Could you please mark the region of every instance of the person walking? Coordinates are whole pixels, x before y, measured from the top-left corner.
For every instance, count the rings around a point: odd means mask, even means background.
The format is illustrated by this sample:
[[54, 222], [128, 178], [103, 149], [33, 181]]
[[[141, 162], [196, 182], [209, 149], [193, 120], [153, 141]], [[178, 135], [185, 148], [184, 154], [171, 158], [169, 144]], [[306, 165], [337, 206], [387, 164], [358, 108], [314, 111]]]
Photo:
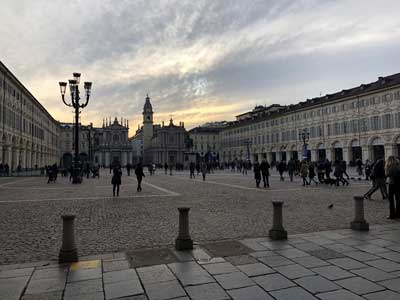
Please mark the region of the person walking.
[[191, 162], [189, 166], [190, 174], [190, 178], [193, 179], [191, 178], [195, 179], [195, 167], [196, 167], [194, 162]]
[[313, 182], [317, 185], [318, 185], [318, 183], [315, 179], [315, 175], [316, 176], [314, 163], [310, 162], [309, 166], [308, 167], [308, 171], [309, 183], [310, 185], [312, 181]]
[[293, 178], [295, 170], [295, 162], [293, 158], [291, 158], [287, 164], [287, 168], [289, 176], [291, 182], [293, 182]]
[[256, 182], [256, 186], [258, 189], [261, 181], [261, 174], [260, 165], [257, 160], [254, 164], [253, 169]]
[[383, 200], [387, 199], [388, 197], [386, 186], [385, 165], [383, 159], [378, 159], [374, 165], [372, 171], [371, 176], [372, 182], [373, 180], [373, 185], [364, 196], [366, 199], [371, 200], [371, 198], [372, 194], [376, 192], [379, 188], [380, 189], [382, 196]]
[[270, 173], [269, 174], [270, 165], [264, 158], [260, 165], [260, 168], [264, 185], [264, 188], [269, 187], [270, 187], [269, 183], [269, 179]]
[[346, 161], [342, 160], [340, 162], [341, 168], [343, 172], [343, 175], [346, 175], [348, 181], [350, 179], [349, 175], [347, 173], [347, 165]]
[[201, 165], [201, 169], [203, 180], [204, 181], [205, 181], [207, 172], [207, 165], [203, 162]]
[[137, 192], [138, 192], [142, 191], [141, 184], [143, 177], [145, 177], [145, 175], [143, 171], [143, 168], [140, 162], [136, 167], [135, 169], [135, 173], [137, 180], [138, 185], [137, 186]]
[[342, 163], [339, 161], [335, 161], [334, 167], [335, 167], [334, 171], [334, 175], [336, 179], [335, 185], [338, 186], [341, 181], [342, 185], [346, 185], [345, 184], [349, 185], [349, 182], [345, 179], [343, 177], [344, 172], [343, 171]]
[[361, 180], [361, 178], [363, 175], [363, 163], [361, 159], [359, 158], [358, 158], [355, 163], [356, 165], [356, 169], [358, 176], [358, 180]]
[[115, 166], [113, 170], [113, 174], [111, 182], [113, 186], [113, 195], [114, 197], [116, 193], [118, 197], [119, 195], [119, 193], [121, 182], [122, 173], [121, 168], [120, 166]]
[[165, 171], [165, 175], [167, 175], [168, 169], [168, 164], [169, 163], [165, 162], [164, 167]]
[[304, 159], [301, 163], [300, 168], [300, 174], [303, 180], [303, 186], [307, 185], [311, 184], [307, 182], [308, 170], [308, 165], [306, 161]]
[[127, 175], [130, 176], [130, 171], [132, 167], [130, 163], [129, 162], [126, 166], [127, 171]]
[[286, 169], [286, 164], [282, 159], [277, 166], [277, 169], [280, 175], [280, 181], [284, 181], [284, 179], [283, 174]]
[[365, 176], [366, 176], [365, 180], [369, 181], [370, 179], [371, 174], [372, 170], [372, 166], [373, 167], [370, 161], [367, 159], [365, 163]]
[[389, 198], [389, 214], [388, 219], [393, 219], [400, 218], [400, 161], [393, 156], [389, 156], [386, 165], [385, 169], [385, 173], [388, 179], [389, 187], [388, 200]]

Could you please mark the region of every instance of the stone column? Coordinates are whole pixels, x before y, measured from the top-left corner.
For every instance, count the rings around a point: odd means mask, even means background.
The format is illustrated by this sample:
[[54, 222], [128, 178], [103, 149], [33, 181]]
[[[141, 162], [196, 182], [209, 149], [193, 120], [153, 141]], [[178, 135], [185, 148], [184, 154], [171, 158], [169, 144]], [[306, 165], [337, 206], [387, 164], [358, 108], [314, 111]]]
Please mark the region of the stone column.
[[290, 160], [292, 155], [292, 151], [286, 151], [286, 161], [289, 161]]
[[371, 147], [369, 145], [365, 145], [363, 146], [362, 147], [362, 159], [364, 162], [368, 159], [369, 160], [371, 160]]
[[105, 161], [106, 167], [109, 167], [110, 163], [110, 152], [106, 152], [105, 155]]
[[268, 163], [271, 163], [272, 161], [272, 152], [267, 152], [267, 159]]
[[326, 158], [330, 161], [332, 161], [332, 149], [328, 148], [324, 151], [326, 151]]
[[[311, 161], [314, 162], [318, 161], [317, 152], [317, 150], [316, 149], [312, 149], [311, 152]], [[300, 157], [299, 158], [300, 160]]]
[[128, 153], [128, 163], [132, 164], [132, 153], [130, 150]]
[[3, 152], [3, 145], [0, 145], [0, 163], [4, 163]]
[[190, 208], [184, 207], [180, 207], [179, 209], [178, 207], [179, 215], [179, 233], [177, 238], [175, 241], [175, 246], [176, 250], [189, 250], [193, 249], [193, 242], [190, 236], [189, 231], [189, 212]]
[[36, 152], [32, 150], [31, 155], [31, 166], [34, 170], [35, 167], [36, 161]]
[[369, 229], [369, 225], [364, 218], [364, 196], [354, 196], [355, 210], [355, 217], [353, 221], [350, 224], [351, 229], [355, 230], [364, 231], [368, 231]]
[[284, 229], [283, 224], [283, 201], [272, 201], [273, 207], [273, 226], [271, 230], [269, 232], [269, 237], [274, 240], [283, 240], [287, 239], [287, 231]]
[[21, 168], [25, 169], [24, 168], [26, 167], [26, 151], [25, 149], [21, 149], [20, 152], [20, 160], [21, 164], [20, 162]]
[[122, 152], [122, 165], [125, 166], [127, 165], [127, 152]]
[[347, 165], [351, 160], [351, 157], [350, 156], [351, 152], [348, 147], [344, 147], [343, 150], [343, 160], [346, 161]]
[[11, 171], [12, 168], [12, 157], [13, 155], [12, 150], [12, 146], [8, 146], [7, 151], [7, 162], [10, 168]]
[[75, 262], [78, 261], [78, 257], [77, 250], [75, 242], [74, 229], [74, 223], [75, 215], [62, 215], [63, 223], [63, 227], [62, 246], [59, 253], [59, 263]]

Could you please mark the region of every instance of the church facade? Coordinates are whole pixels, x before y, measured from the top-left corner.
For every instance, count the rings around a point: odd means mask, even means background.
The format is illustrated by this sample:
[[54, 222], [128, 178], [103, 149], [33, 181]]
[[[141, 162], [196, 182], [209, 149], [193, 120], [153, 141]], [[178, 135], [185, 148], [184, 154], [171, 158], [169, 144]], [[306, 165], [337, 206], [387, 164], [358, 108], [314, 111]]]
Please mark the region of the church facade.
[[188, 159], [187, 155], [188, 147], [188, 135], [183, 122], [179, 122], [179, 125], [175, 125], [171, 117], [168, 125], [153, 123], [153, 112], [152, 105], [148, 96], [147, 95], [143, 111], [143, 124], [136, 132], [135, 136], [131, 139], [131, 143], [134, 155], [133, 160], [134, 163], [143, 162], [143, 164], [151, 164], [164, 165], [165, 163], [174, 165], [179, 164], [184, 165]]

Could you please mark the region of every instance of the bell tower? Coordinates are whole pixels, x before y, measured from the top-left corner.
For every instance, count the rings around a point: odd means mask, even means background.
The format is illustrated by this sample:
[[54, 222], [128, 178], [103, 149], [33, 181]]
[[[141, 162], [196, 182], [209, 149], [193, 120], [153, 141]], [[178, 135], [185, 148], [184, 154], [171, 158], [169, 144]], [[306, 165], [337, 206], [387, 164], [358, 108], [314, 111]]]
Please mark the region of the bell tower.
[[147, 94], [146, 99], [143, 111], [143, 152], [144, 150], [143, 157], [146, 163], [148, 163], [146, 158], [147, 156], [145, 152], [151, 147], [151, 140], [153, 136], [153, 116], [152, 105], [151, 105], [149, 96]]

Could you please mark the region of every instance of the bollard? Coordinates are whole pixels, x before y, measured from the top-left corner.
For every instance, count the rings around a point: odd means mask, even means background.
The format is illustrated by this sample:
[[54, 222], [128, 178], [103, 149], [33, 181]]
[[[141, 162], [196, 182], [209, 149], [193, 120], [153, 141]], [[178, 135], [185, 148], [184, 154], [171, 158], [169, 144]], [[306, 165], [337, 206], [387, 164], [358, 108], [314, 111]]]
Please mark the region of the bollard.
[[178, 208], [179, 212], [179, 234], [175, 241], [175, 249], [178, 250], [189, 250], [193, 249], [193, 242], [190, 236], [189, 231], [189, 212], [190, 208], [184, 207], [180, 207], [182, 208]]
[[63, 222], [63, 229], [62, 246], [59, 253], [59, 263], [75, 262], [78, 261], [78, 257], [77, 250], [75, 242], [74, 229], [74, 222], [75, 216], [73, 215], [64, 215], [62, 216]]
[[369, 225], [364, 218], [364, 197], [362, 196], [354, 196], [355, 210], [355, 217], [353, 221], [350, 224], [351, 229], [355, 230], [364, 231], [368, 231], [369, 229]]
[[273, 226], [271, 230], [269, 232], [269, 237], [273, 240], [286, 240], [287, 238], [287, 231], [284, 229], [283, 224], [283, 214], [282, 210], [283, 206], [283, 202], [281, 201], [272, 201], [273, 207]]

